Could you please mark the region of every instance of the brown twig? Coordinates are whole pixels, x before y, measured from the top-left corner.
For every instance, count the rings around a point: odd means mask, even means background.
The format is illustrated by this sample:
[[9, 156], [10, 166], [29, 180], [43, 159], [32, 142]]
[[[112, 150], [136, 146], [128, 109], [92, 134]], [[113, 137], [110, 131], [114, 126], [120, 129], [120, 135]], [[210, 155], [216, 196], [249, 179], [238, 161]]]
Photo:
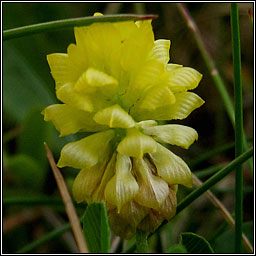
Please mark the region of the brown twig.
[[[213, 204], [213, 205], [221, 211], [221, 213], [225, 219], [230, 225], [233, 230], [235, 230], [235, 222], [231, 215], [224, 205], [216, 198], [212, 192], [208, 190], [205, 194]], [[244, 233], [242, 235], [242, 240], [245, 247], [249, 253], [253, 253], [253, 248], [247, 237], [246, 237]], [[193, 178], [194, 184], [198, 187], [202, 185], [202, 183], [200, 179], [198, 179], [193, 173]]]
[[74, 235], [78, 248], [81, 253], [87, 253], [89, 252], [86, 244], [85, 241], [80, 223], [71, 198], [64, 180], [62, 175], [57, 166], [53, 157], [52, 153], [46, 143], [44, 143], [46, 150], [47, 156], [56, 180], [60, 193], [63, 200], [68, 217], [73, 231]]

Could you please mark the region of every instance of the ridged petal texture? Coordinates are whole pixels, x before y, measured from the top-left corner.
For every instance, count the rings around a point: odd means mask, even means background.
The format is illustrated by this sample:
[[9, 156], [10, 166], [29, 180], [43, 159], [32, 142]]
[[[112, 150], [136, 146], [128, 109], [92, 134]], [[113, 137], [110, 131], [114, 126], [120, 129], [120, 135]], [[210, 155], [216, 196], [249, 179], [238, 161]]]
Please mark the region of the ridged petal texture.
[[117, 207], [117, 211], [120, 212], [121, 207], [126, 203], [130, 201], [138, 191], [139, 187], [134, 177], [131, 172], [132, 166], [131, 162], [130, 157], [119, 154], [117, 155], [116, 164], [116, 172], [114, 176], [109, 182], [106, 187], [105, 192], [105, 197], [108, 202]]
[[98, 133], [89, 136], [76, 142], [69, 143], [63, 147], [60, 158], [58, 162], [58, 167], [70, 166], [76, 168], [92, 167], [102, 160], [103, 162], [105, 158], [108, 157], [110, 152], [109, 145], [110, 140], [114, 137], [114, 130], [109, 130], [107, 131]]
[[[192, 68], [172, 63], [168, 63], [170, 59], [170, 40], [159, 39], [155, 40], [150, 20], [136, 21], [94, 23], [88, 26], [74, 28], [75, 42], [69, 45], [66, 53], [57, 53], [46, 55], [52, 76], [55, 82], [56, 96], [62, 103], [46, 107], [42, 112], [46, 121], [51, 121], [62, 136], [83, 132], [90, 132], [94, 134], [80, 134], [79, 139], [73, 134], [75, 141], [66, 144], [61, 151], [57, 166], [62, 167], [66, 166], [81, 169], [73, 183], [73, 195], [77, 202], [87, 201], [87, 203], [105, 201], [111, 227], [115, 234], [127, 239], [131, 239], [138, 228], [148, 233], [155, 231], [165, 218], [168, 222], [176, 213], [177, 202], [176, 195], [179, 184], [192, 187], [192, 178], [190, 169], [183, 160], [160, 143], [165, 143], [182, 147], [186, 149], [198, 138], [197, 132], [192, 128], [183, 125], [169, 124], [165, 121], [186, 118], [192, 111], [201, 106], [204, 102], [198, 95], [190, 91], [197, 87], [202, 77], [200, 73]], [[94, 15], [103, 15], [98, 12]]]
[[185, 162], [179, 157], [163, 146], [159, 144], [158, 143], [156, 152], [150, 154], [151, 157], [157, 169], [157, 173], [168, 183], [171, 184], [181, 184], [188, 187], [192, 187], [192, 177], [191, 172], [189, 168]]
[[107, 125], [111, 128], [130, 128], [134, 126], [135, 124], [135, 122], [131, 116], [118, 105], [116, 103], [116, 105], [103, 109], [99, 111], [95, 114], [94, 119], [98, 124]]
[[127, 131], [127, 135], [126, 136], [119, 144], [117, 148], [117, 151], [122, 154], [133, 157], [142, 158], [145, 153], [155, 152], [156, 148], [156, 144], [155, 140], [151, 137], [143, 134], [136, 129], [131, 128]]
[[192, 128], [187, 126], [170, 124], [171, 125], [161, 125], [157, 126], [147, 127], [143, 129], [143, 133], [155, 137], [153, 138], [159, 142], [166, 143], [172, 144], [170, 145], [175, 145], [188, 149], [191, 144], [196, 140], [198, 139], [198, 135], [196, 131]]

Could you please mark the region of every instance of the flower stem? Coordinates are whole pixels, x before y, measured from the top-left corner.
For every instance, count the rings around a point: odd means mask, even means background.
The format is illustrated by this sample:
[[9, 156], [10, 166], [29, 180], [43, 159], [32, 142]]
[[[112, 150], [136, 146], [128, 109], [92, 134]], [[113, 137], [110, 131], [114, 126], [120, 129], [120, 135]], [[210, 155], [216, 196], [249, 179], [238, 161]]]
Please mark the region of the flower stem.
[[67, 28], [71, 28], [75, 26], [84, 26], [89, 25], [95, 22], [118, 22], [132, 20], [140, 20], [153, 19], [157, 18], [157, 15], [149, 15], [151, 14], [146, 15], [124, 14], [114, 15], [95, 16], [75, 18], [70, 19], [60, 20], [36, 24], [26, 26], [7, 30], [3, 31], [3, 40], [7, 40], [26, 36], [49, 31], [53, 31]]
[[144, 231], [138, 230], [136, 232], [136, 253], [146, 253], [148, 249], [148, 246], [147, 235]]
[[[243, 148], [242, 140], [243, 136], [243, 117], [242, 94], [241, 64], [240, 40], [239, 21], [239, 12], [238, 8], [237, 3], [231, 3], [231, 20], [232, 42], [233, 57], [234, 79], [234, 83], [235, 105], [235, 152], [236, 158], [242, 154]], [[241, 253], [242, 237], [242, 233], [243, 211], [243, 178], [242, 165], [238, 165], [236, 169], [236, 178], [235, 193], [236, 197], [235, 208], [235, 245], [236, 253]]]

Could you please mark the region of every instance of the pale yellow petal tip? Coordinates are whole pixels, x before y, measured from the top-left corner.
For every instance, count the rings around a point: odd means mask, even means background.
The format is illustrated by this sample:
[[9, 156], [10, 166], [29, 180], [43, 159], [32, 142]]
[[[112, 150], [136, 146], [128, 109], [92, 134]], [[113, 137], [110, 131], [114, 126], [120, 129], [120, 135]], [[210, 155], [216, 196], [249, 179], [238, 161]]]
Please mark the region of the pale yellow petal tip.
[[95, 12], [93, 16], [103, 16], [103, 14], [99, 12]]

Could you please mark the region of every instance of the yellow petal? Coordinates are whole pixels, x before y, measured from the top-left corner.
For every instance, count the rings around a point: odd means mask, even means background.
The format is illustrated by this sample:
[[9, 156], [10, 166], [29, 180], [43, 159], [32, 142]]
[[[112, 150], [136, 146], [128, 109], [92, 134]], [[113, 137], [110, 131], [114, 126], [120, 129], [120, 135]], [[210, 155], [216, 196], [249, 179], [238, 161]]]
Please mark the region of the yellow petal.
[[141, 102], [139, 106], [139, 108], [145, 109], [150, 111], [166, 105], [174, 104], [176, 100], [174, 95], [170, 89], [166, 86], [155, 86], [149, 90], [146, 94], [144, 98]]
[[66, 135], [73, 134], [79, 131], [100, 131], [106, 129], [105, 127], [98, 124], [92, 119], [92, 115], [90, 113], [79, 110], [65, 104], [54, 104], [56, 105], [51, 105], [44, 109], [42, 113], [44, 116], [44, 120], [47, 121], [52, 121], [56, 128], [60, 133], [60, 136], [64, 136]]
[[57, 53], [53, 53], [55, 54], [51, 54], [47, 55], [47, 60], [51, 70], [51, 73], [56, 83], [56, 87], [58, 88], [64, 84], [71, 82], [76, 80], [76, 73], [73, 72], [73, 69], [71, 63], [67, 54]]
[[169, 58], [170, 40], [166, 40], [160, 39], [154, 42], [154, 46], [151, 53], [151, 56], [161, 62], [165, 64], [167, 64], [169, 60]]
[[159, 210], [160, 207], [167, 198], [167, 197], [169, 193], [169, 188], [167, 183], [159, 177], [155, 176], [152, 172], [154, 167], [145, 159], [146, 160], [140, 159], [134, 159], [134, 168], [138, 177], [139, 190], [137, 194], [134, 199], [137, 203], [146, 207], [156, 209], [154, 210]]
[[102, 164], [98, 164], [90, 168], [86, 168], [81, 170], [75, 179], [72, 190], [75, 200], [79, 203], [83, 201], [85, 201], [88, 203], [92, 202], [91, 198], [94, 191], [97, 187], [100, 181], [106, 166], [106, 161]]
[[155, 140], [156, 140], [163, 143], [168, 143], [174, 145], [175, 145], [188, 149], [191, 144], [196, 140], [198, 139], [198, 135], [196, 131], [192, 128], [187, 126], [170, 124], [171, 125], [162, 125], [150, 127], [147, 127], [143, 129], [143, 133], [147, 135], [153, 136]]
[[179, 93], [175, 94], [176, 101], [174, 104], [166, 106], [160, 107], [152, 111], [141, 111], [137, 113], [134, 113], [133, 117], [137, 120], [143, 120], [147, 119], [162, 120], [183, 119], [187, 117], [192, 111], [201, 106], [204, 102], [199, 96], [194, 93], [190, 92], [181, 92], [183, 93]]
[[111, 128], [129, 128], [134, 126], [135, 124], [135, 122], [132, 117], [117, 104], [112, 106], [101, 110], [96, 113], [94, 117], [94, 120], [98, 123], [103, 125], [107, 125]]
[[180, 68], [176, 68], [169, 72], [168, 86], [174, 93], [188, 91], [186, 90], [191, 90], [197, 87], [202, 77], [202, 73], [201, 75], [199, 72], [192, 68], [186, 67], [182, 67]]
[[137, 75], [132, 83], [132, 87], [133, 87], [136, 89], [141, 89], [157, 84], [159, 84], [159, 79], [164, 72], [165, 70], [165, 65], [162, 63], [154, 59], [149, 59], [144, 65], [140, 71]]
[[105, 197], [108, 202], [116, 206], [119, 213], [122, 206], [128, 202], [132, 200], [133, 197], [137, 194], [139, 187], [136, 181], [131, 172], [132, 164], [131, 166], [131, 162], [130, 157], [119, 154], [117, 155], [116, 164], [116, 171], [115, 175], [108, 183], [105, 190]]
[[70, 105], [74, 107], [85, 111], [92, 112], [93, 108], [92, 104], [88, 96], [80, 93], [78, 93], [73, 90], [73, 86], [69, 83], [68, 83], [57, 89], [56, 94], [58, 99], [62, 101], [62, 102]]
[[156, 148], [156, 142], [149, 136], [143, 134], [136, 129], [131, 128], [126, 132], [128, 132], [126, 136], [119, 144], [117, 148], [117, 151], [122, 154], [133, 157], [142, 158], [145, 153], [155, 152]]
[[170, 117], [169, 120], [172, 119], [183, 119], [187, 117], [191, 112], [197, 108], [199, 108], [204, 102], [197, 94], [190, 92], [182, 92], [184, 93], [179, 93], [175, 94], [176, 100], [175, 104], [173, 104], [170, 108], [168, 115]]
[[144, 121], [143, 121], [136, 123], [135, 127], [141, 129], [148, 128], [146, 127], [156, 126], [157, 124], [157, 122], [153, 120], [146, 120]]
[[189, 168], [185, 162], [179, 157], [163, 146], [159, 144], [157, 146], [157, 150], [153, 153], [150, 154], [151, 157], [157, 169], [157, 173], [167, 182], [170, 184], [181, 184], [188, 187], [192, 187], [192, 177], [191, 172]]
[[183, 65], [171, 63], [170, 63], [166, 65], [166, 69], [169, 74], [171, 72], [175, 69], [182, 68], [183, 66]]
[[105, 73], [100, 71], [93, 68], [89, 68], [82, 74], [75, 85], [75, 89], [78, 91], [85, 92], [92, 92], [96, 90], [96, 88], [101, 87], [110, 87], [114, 88], [118, 85], [118, 81], [113, 77]]
[[91, 167], [108, 157], [111, 152], [111, 149], [109, 144], [110, 140], [114, 137], [114, 130], [109, 130], [104, 132], [100, 132], [89, 136], [78, 141], [69, 143], [64, 146], [61, 152], [61, 155], [57, 165], [59, 167], [69, 166], [75, 168], [82, 168]]

